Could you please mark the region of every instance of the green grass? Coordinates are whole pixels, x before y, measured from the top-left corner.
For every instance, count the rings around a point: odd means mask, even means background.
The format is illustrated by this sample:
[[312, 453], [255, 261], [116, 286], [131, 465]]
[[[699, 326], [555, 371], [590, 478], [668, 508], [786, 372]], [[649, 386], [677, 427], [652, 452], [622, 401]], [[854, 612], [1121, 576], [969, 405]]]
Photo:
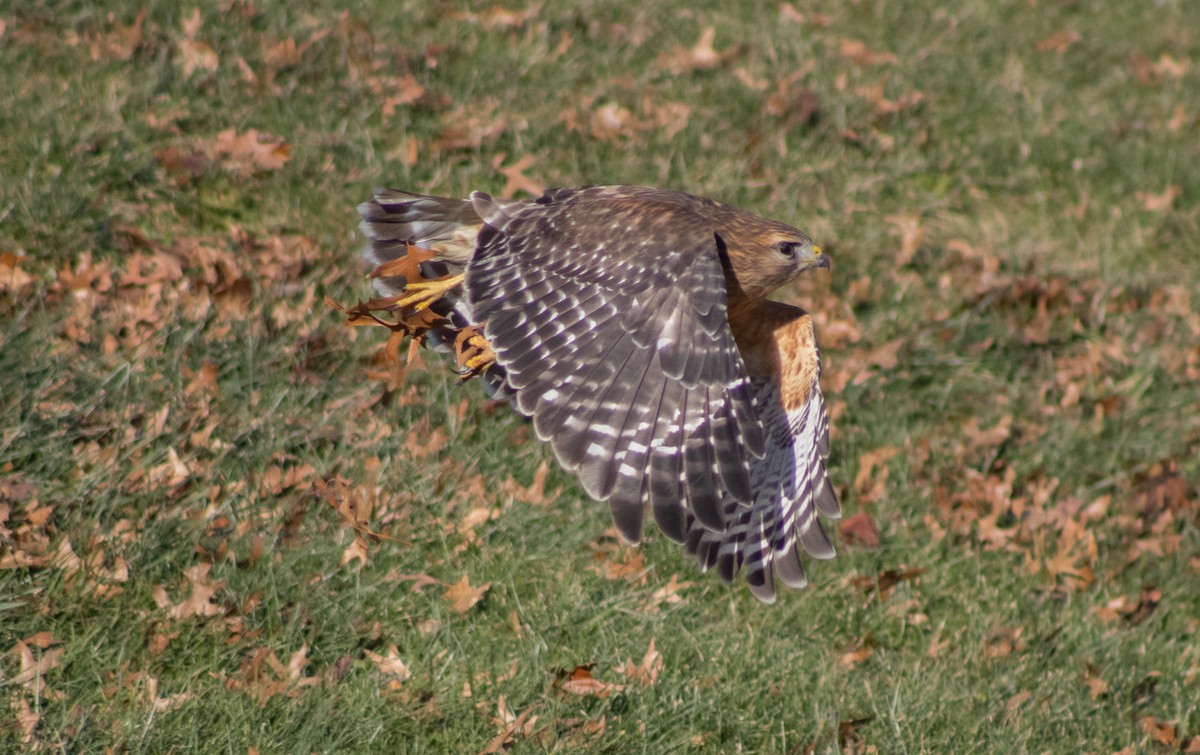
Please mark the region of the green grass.
[[[776, 3], [549, 3], [511, 26], [488, 4], [404, 2], [319, 3], [306, 12], [281, 2], [202, 4], [195, 39], [212, 47], [218, 68], [185, 74], [189, 10], [150, 2], [139, 32], [122, 36], [144, 4], [36, 1], [0, 6], [0, 603], [0, 709], [0, 749], [165, 752], [481, 752], [499, 732], [498, 708], [535, 721], [509, 743], [514, 752], [962, 752], [1172, 750], [1200, 735], [1200, 255], [1200, 7], [1193, 3], [792, 3], [808, 21], [787, 20]], [[395, 390], [368, 376], [385, 332], [347, 329], [322, 297], [349, 303], [367, 296], [353, 207], [377, 184], [448, 194], [505, 188], [497, 168], [534, 156], [526, 175], [544, 184], [649, 183], [715, 196], [805, 228], [834, 256], [835, 268], [779, 295], [814, 310], [824, 346], [826, 393], [835, 410], [832, 469], [847, 514], [869, 512], [883, 533], [876, 548], [839, 541], [837, 561], [809, 564], [813, 585], [768, 607], [704, 574], [654, 532], [640, 553], [614, 549], [607, 512], [553, 466], [545, 483], [555, 501], [539, 506], [505, 480], [527, 487], [549, 454], [516, 416], [490, 408], [474, 386], [460, 386], [433, 354]], [[283, 167], [239, 170], [213, 154], [218, 133], [265, 132], [291, 145]], [[355, 533], [311, 485], [321, 479], [359, 503], [372, 499], [369, 527], [386, 535], [360, 562], [340, 563]], [[717, 51], [738, 50], [718, 67], [672, 73], [665, 64], [712, 26]], [[821, 105], [815, 123], [769, 110], [768, 97], [807, 87]], [[648, 687], [621, 672], [653, 642], [663, 664]], [[575, 696], [561, 686], [583, 664], [614, 694]], [[444, 594], [463, 577], [491, 589], [461, 613]], [[629, 581], [601, 575], [602, 558], [640, 559], [648, 570]], [[627, 110], [622, 134], [593, 131], [594, 113], [609, 105]], [[863, 588], [890, 570], [924, 569], [881, 595]], [[409, 674], [388, 676], [373, 659], [394, 649]], [[425, 95], [385, 109], [410, 74]], [[895, 61], [856, 62], [848, 38]], [[477, 143], [454, 147], [450, 127], [485, 133]], [[1060, 51], [1040, 43], [1067, 29], [1079, 37]], [[871, 452], [891, 447], [890, 457], [858, 480]], [[1175, 727], [1170, 744], [1156, 742], [1150, 720]], [[291, 36], [302, 49], [290, 60], [271, 50]], [[921, 226], [914, 244], [901, 244], [905, 222]], [[661, 118], [688, 111], [677, 134]], [[190, 575], [203, 586], [189, 616]]]

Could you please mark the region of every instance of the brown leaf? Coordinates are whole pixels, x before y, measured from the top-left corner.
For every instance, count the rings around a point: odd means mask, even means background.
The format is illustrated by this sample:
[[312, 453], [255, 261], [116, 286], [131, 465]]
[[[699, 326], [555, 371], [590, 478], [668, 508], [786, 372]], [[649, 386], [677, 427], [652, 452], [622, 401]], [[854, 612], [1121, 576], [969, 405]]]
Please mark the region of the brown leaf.
[[191, 14], [181, 20], [181, 28], [186, 39], [194, 39], [203, 25], [203, 19], [198, 8], [194, 8]]
[[1036, 48], [1038, 52], [1052, 51], [1061, 54], [1081, 40], [1081, 36], [1075, 31], [1068, 29], [1064, 29], [1038, 42]]
[[591, 111], [589, 118], [590, 135], [594, 138], [601, 141], [614, 141], [619, 138], [632, 136], [642, 128], [643, 124], [636, 120], [633, 114], [629, 109], [614, 103], [607, 103]]
[[225, 169], [246, 176], [261, 171], [271, 171], [281, 169], [290, 159], [291, 145], [278, 138], [252, 128], [239, 136], [235, 129], [231, 128], [221, 132], [205, 146], [206, 151]]
[[20, 665], [20, 672], [5, 681], [6, 685], [24, 685], [28, 691], [40, 697], [45, 697], [46, 684], [44, 678], [47, 672], [59, 666], [65, 650], [61, 647], [47, 650], [35, 658], [34, 653], [26, 643], [18, 640], [12, 651], [18, 658]]
[[678, 47], [673, 51], [659, 57], [657, 65], [671, 73], [680, 74], [695, 70], [705, 70], [719, 67], [740, 53], [739, 47], [731, 47], [719, 52], [713, 46], [715, 38], [715, 27], [709, 26], [704, 29], [696, 44], [690, 48]]
[[[12, 706], [15, 710], [16, 722], [21, 735], [21, 743], [28, 745], [33, 741], [34, 733], [41, 717], [41, 713], [32, 710], [24, 696], [15, 696]], [[3, 21], [0, 21], [0, 36], [2, 36], [3, 28]]]
[[7, 291], [17, 292], [29, 285], [34, 281], [33, 277], [20, 268], [20, 264], [25, 258], [9, 252], [0, 253], [0, 293]]
[[1019, 638], [1023, 630], [1019, 627], [1015, 628], [1002, 626], [992, 629], [985, 641], [984, 656], [988, 658], [1000, 658], [1008, 656], [1014, 652], [1024, 650], [1026, 644]]
[[676, 604], [682, 602], [683, 596], [678, 592], [694, 585], [693, 581], [686, 581], [680, 582], [677, 574], [672, 574], [667, 584], [657, 590], [652, 594], [647, 602], [648, 605], [656, 605], [660, 603]]
[[1152, 86], [1161, 85], [1166, 78], [1182, 78], [1188, 71], [1190, 67], [1190, 62], [1186, 60], [1182, 61], [1177, 60], [1168, 53], [1162, 53], [1157, 61], [1152, 62], [1143, 55], [1137, 54], [1132, 58], [1131, 63], [1135, 75], [1143, 85]]
[[967, 447], [972, 450], [981, 449], [993, 449], [999, 446], [1010, 437], [1013, 419], [1012, 415], [1005, 415], [999, 419], [994, 426], [986, 430], [981, 430], [978, 417], [972, 417], [962, 426], [961, 431], [967, 442]]
[[667, 102], [659, 104], [649, 104], [647, 109], [653, 120], [655, 125], [663, 130], [665, 138], [672, 139], [686, 129], [692, 112], [692, 107], [680, 102]]
[[394, 644], [389, 646], [386, 656], [375, 653], [368, 649], [364, 649], [364, 654], [373, 662], [382, 673], [401, 683], [408, 681], [411, 677], [411, 671], [399, 656], [398, 648]]
[[189, 78], [197, 71], [215, 72], [219, 66], [219, 58], [215, 50], [207, 42], [185, 39], [178, 42], [179, 57], [184, 77]]
[[840, 42], [840, 54], [856, 66], [864, 66], [888, 65], [898, 62], [897, 57], [891, 53], [872, 50], [862, 41], [843, 37]]
[[859, 467], [853, 486], [862, 502], [869, 503], [879, 499], [884, 493], [889, 473], [887, 463], [901, 451], [900, 447], [887, 446], [865, 452], [859, 457]]
[[[118, 61], [129, 61], [143, 41], [143, 25], [149, 9], [144, 5], [132, 25], [126, 26], [118, 22], [114, 22], [111, 32], [99, 35], [92, 39], [90, 47], [90, 54], [93, 61], [109, 60]], [[0, 37], [4, 33], [0, 28]]]
[[[425, 96], [426, 90], [410, 73], [392, 82], [389, 87], [390, 94], [385, 97], [381, 106], [381, 115], [385, 121], [393, 115], [397, 107], [414, 105]], [[413, 147], [405, 149], [415, 149], [416, 141], [410, 143]]]
[[423, 279], [420, 269], [420, 264], [437, 258], [436, 253], [427, 249], [408, 244], [406, 254], [378, 265], [368, 274], [371, 279], [381, 278], [402, 277], [407, 282], [415, 282]]
[[491, 582], [486, 583], [478, 587], [472, 587], [469, 582], [468, 575], [464, 574], [460, 581], [449, 587], [445, 593], [445, 597], [450, 603], [451, 610], [461, 614], [467, 611], [479, 602], [490, 588]]
[[893, 226], [901, 238], [900, 249], [893, 257], [893, 264], [900, 266], [908, 264], [914, 256], [924, 238], [925, 234], [920, 215], [915, 214], [899, 214], [887, 216], [883, 219]]
[[223, 581], [209, 583], [208, 578], [212, 565], [208, 563], [202, 563], [185, 570], [184, 575], [191, 589], [189, 597], [178, 605], [174, 605], [167, 599], [165, 591], [160, 586], [156, 591], [156, 601], [162, 607], [169, 609], [167, 613], [171, 619], [186, 619], [194, 616], [203, 617], [215, 616], [223, 613], [223, 608], [214, 602], [214, 595], [227, 584]]
[[925, 569], [920, 568], [902, 570], [890, 569], [879, 573], [873, 577], [863, 575], [850, 578], [850, 582], [865, 593], [877, 592], [881, 602], [887, 601], [896, 585], [906, 581], [913, 580], [924, 573]]
[[506, 157], [506, 153], [499, 153], [494, 158], [492, 162], [493, 169], [498, 170], [506, 179], [506, 184], [499, 194], [503, 198], [512, 198], [518, 191], [524, 191], [535, 197], [540, 197], [545, 191], [544, 184], [524, 175], [524, 171], [537, 163], [537, 158], [532, 155], [527, 154], [511, 165], [504, 167], [500, 166]]
[[604, 699], [614, 693], [623, 691], [627, 686], [603, 682], [593, 677], [590, 670], [593, 664], [579, 665], [569, 673], [565, 681], [560, 682], [559, 689], [564, 692], [581, 696], [592, 696]]
[[860, 727], [874, 720], [874, 716], [869, 716], [858, 719], [838, 722], [838, 739], [839, 751], [845, 755], [862, 755], [877, 752], [876, 748], [864, 742], [858, 732]]
[[505, 752], [516, 742], [517, 737], [527, 738], [533, 733], [538, 717], [531, 714], [541, 707], [541, 703], [530, 706], [518, 716], [513, 713], [507, 704], [504, 695], [500, 695], [497, 706], [498, 714], [494, 721], [499, 728], [499, 732], [483, 751], [483, 755], [490, 755]]
[[504, 484], [503, 489], [517, 502], [526, 503], [537, 506], [547, 506], [555, 502], [563, 491], [561, 486], [555, 488], [553, 492], [546, 494], [545, 487], [550, 469], [548, 462], [543, 460], [535, 472], [531, 485], [527, 487], [521, 485], [510, 475]]
[[1169, 184], [1161, 194], [1153, 194], [1141, 192], [1136, 192], [1135, 195], [1146, 211], [1160, 213], [1169, 211], [1173, 206], [1177, 198], [1181, 192], [1181, 187], [1176, 184]]
[[1159, 744], [1170, 747], [1176, 746], [1178, 739], [1177, 727], [1173, 724], [1159, 721], [1152, 716], [1146, 716], [1141, 719], [1141, 725], [1143, 730], [1151, 739]]
[[539, 16], [542, 6], [542, 2], [535, 2], [529, 4], [526, 8], [520, 11], [509, 10], [497, 3], [492, 6], [482, 13], [461, 12], [452, 15], [456, 19], [479, 25], [486, 30], [501, 28], [518, 28]]
[[42, 631], [34, 634], [22, 640], [25, 644], [35, 646], [42, 649], [47, 649], [50, 645], [59, 643], [53, 637], [52, 631]]
[[625, 580], [642, 585], [646, 581], [648, 570], [645, 565], [644, 555], [640, 547], [624, 545], [615, 534], [615, 530], [610, 530], [588, 546], [593, 550], [594, 563], [585, 568], [609, 580]]
[[663, 667], [663, 660], [661, 655], [655, 648], [655, 639], [652, 637], [648, 648], [640, 664], [634, 664], [631, 660], [627, 660], [623, 669], [617, 669], [631, 680], [638, 683], [643, 687], [653, 686], [656, 682], [659, 674]]
[[1096, 700], [1107, 694], [1109, 687], [1108, 683], [1100, 677], [1099, 670], [1092, 663], [1088, 662], [1085, 665], [1085, 671], [1083, 679], [1089, 690], [1091, 699]]
[[782, 21], [807, 25], [812, 27], [821, 28], [827, 27], [830, 23], [830, 18], [819, 12], [802, 13], [796, 9], [792, 3], [786, 2], [780, 4], [780, 11], [779, 16]]
[[849, 669], [861, 664], [874, 655], [874, 647], [872, 639], [869, 636], [854, 643], [839, 656], [839, 661], [843, 667]]
[[871, 515], [865, 512], [860, 512], [842, 521], [839, 525], [839, 529], [843, 538], [850, 543], [856, 543], [868, 547], [878, 546], [880, 534], [878, 527]]
[[1009, 698], [1005, 706], [1007, 711], [1010, 715], [1014, 713], [1027, 701], [1032, 697], [1032, 693], [1028, 690], [1023, 690]]

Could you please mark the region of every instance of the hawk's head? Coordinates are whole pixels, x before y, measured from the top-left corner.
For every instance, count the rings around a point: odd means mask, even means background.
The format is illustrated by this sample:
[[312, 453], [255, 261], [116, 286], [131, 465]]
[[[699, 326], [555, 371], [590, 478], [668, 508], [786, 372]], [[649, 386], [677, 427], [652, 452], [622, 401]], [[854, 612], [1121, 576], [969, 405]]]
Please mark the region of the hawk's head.
[[737, 210], [728, 216], [726, 222], [716, 225], [718, 243], [722, 245], [733, 278], [741, 294], [754, 301], [762, 300], [773, 291], [797, 278], [802, 272], [814, 268], [830, 268], [830, 260], [807, 234], [791, 226]]

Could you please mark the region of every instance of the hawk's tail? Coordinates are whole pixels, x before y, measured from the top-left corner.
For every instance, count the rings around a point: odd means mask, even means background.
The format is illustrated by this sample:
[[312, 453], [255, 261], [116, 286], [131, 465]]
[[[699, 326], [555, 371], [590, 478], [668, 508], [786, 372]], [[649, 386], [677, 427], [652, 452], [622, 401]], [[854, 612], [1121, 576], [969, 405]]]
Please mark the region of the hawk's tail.
[[[394, 300], [404, 295], [410, 284], [428, 282], [463, 273], [475, 250], [476, 238], [483, 223], [471, 200], [425, 195], [398, 190], [381, 188], [374, 191], [372, 199], [359, 205], [358, 210], [362, 219], [360, 229], [370, 242], [363, 257], [375, 266], [374, 284], [383, 301]], [[462, 362], [463, 335], [479, 330], [462, 286], [458, 285], [444, 292], [427, 308], [442, 319], [435, 324], [419, 326], [425, 341], [438, 351], [457, 354]], [[476, 373], [483, 377], [489, 395], [507, 398], [504, 370], [494, 363]], [[407, 266], [395, 264], [412, 254], [412, 246], [422, 250], [403, 274], [390, 274]], [[389, 274], [378, 275], [387, 266]]]
[[[363, 255], [370, 262], [379, 266], [407, 255], [409, 244], [433, 252], [441, 263], [440, 270], [422, 270], [423, 277], [431, 279], [447, 274], [461, 273], [475, 250], [475, 240], [482, 223], [470, 200], [425, 195], [383, 188], [374, 190], [372, 199], [359, 205], [358, 210], [362, 220], [360, 228], [371, 244]], [[403, 292], [408, 283], [402, 276], [376, 278], [375, 285], [381, 295], [390, 296]]]

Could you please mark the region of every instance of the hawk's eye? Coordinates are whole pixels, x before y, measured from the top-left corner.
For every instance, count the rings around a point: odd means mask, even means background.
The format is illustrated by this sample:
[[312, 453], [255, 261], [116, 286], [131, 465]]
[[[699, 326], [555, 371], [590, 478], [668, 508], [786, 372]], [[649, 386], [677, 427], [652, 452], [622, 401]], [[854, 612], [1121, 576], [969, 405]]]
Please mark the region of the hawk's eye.
[[780, 242], [777, 247], [780, 253], [787, 259], [794, 259], [800, 245], [794, 242]]

